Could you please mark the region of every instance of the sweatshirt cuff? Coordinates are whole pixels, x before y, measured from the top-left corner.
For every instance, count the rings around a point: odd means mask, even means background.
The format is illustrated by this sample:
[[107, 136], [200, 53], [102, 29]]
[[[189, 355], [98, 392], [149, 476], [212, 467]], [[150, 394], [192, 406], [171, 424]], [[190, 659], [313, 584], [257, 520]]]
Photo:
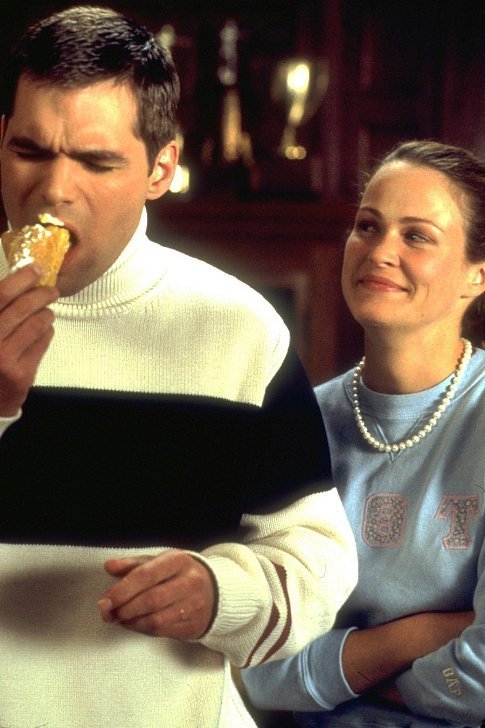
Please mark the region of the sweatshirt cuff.
[[355, 627], [345, 629], [335, 629], [315, 641], [306, 648], [302, 667], [307, 690], [311, 697], [326, 710], [331, 710], [341, 703], [360, 696], [352, 691], [344, 675], [342, 663], [342, 650], [348, 634], [358, 628]]
[[423, 707], [417, 698], [423, 689], [419, 684], [411, 667], [396, 678], [395, 683], [407, 708], [413, 712], [419, 714], [423, 714]]

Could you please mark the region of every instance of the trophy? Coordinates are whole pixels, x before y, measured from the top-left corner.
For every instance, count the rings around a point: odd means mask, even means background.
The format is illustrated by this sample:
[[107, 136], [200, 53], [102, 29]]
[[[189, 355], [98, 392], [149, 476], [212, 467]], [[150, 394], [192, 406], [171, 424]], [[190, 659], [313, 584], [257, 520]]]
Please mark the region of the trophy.
[[[268, 95], [272, 102], [275, 137], [271, 146], [271, 153], [260, 156], [252, 172], [252, 191], [262, 195], [313, 196], [320, 194], [322, 187], [322, 160], [317, 150], [312, 149], [312, 129], [308, 129], [308, 124], [316, 114], [326, 94], [329, 82], [329, 68], [326, 60], [294, 57], [281, 60], [273, 67], [269, 82]], [[276, 126], [276, 120], [281, 118], [281, 126]]]
[[251, 137], [244, 127], [244, 117], [240, 86], [240, 45], [243, 34], [235, 20], [226, 19], [218, 35], [219, 44], [215, 77], [216, 85], [209, 90], [208, 102], [215, 110], [201, 145], [199, 177], [202, 181], [202, 186], [208, 189], [222, 191], [246, 186], [247, 168], [252, 162], [252, 154]]
[[313, 117], [320, 105], [327, 91], [329, 80], [328, 64], [324, 60], [311, 61], [306, 58], [282, 60], [276, 67], [271, 92], [273, 100], [285, 106], [286, 116], [286, 124], [284, 128], [279, 147], [279, 154], [291, 160], [301, 160], [307, 156], [307, 149], [302, 145], [297, 143], [297, 129], [305, 124]]

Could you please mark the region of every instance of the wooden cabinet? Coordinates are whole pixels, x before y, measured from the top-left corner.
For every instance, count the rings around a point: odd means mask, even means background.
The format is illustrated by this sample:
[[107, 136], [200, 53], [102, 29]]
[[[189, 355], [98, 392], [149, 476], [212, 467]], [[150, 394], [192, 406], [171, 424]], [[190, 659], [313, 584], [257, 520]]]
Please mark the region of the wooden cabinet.
[[337, 63], [340, 67], [340, 80], [342, 95], [340, 120], [342, 155], [340, 170], [341, 191], [348, 192], [358, 175], [365, 172], [394, 144], [408, 138], [430, 138], [467, 147], [481, 155], [485, 154], [485, 47], [483, 40], [485, 31], [485, 3], [472, 0], [431, 0], [421, 3], [404, 0], [400, 2], [347, 0], [334, 0], [335, 12], [342, 41], [335, 50]]

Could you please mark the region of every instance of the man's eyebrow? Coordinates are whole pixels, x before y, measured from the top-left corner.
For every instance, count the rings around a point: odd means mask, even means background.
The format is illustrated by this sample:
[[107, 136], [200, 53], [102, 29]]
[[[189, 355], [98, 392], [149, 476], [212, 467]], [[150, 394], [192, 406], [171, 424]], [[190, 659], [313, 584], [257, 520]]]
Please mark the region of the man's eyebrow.
[[80, 161], [103, 162], [109, 162], [123, 164], [127, 163], [128, 160], [122, 153], [111, 150], [92, 148], [94, 149], [78, 150], [74, 150], [67, 155], [72, 158]]
[[[98, 148], [81, 150], [73, 150], [66, 155], [79, 161], [104, 162], [110, 162], [124, 164], [129, 160], [121, 153], [113, 150]], [[40, 144], [29, 137], [23, 136], [14, 136], [8, 141], [8, 146], [45, 155], [46, 157], [55, 156], [56, 153], [49, 148]]]
[[24, 149], [32, 151], [48, 152], [49, 150], [36, 142], [29, 137], [23, 136], [14, 136], [9, 139], [8, 144], [9, 147], [15, 147]]

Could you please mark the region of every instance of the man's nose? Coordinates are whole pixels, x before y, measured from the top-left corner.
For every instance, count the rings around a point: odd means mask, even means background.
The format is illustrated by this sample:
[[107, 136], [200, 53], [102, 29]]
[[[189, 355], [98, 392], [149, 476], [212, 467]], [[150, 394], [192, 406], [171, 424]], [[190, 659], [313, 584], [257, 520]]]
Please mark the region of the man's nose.
[[41, 194], [44, 201], [47, 206], [54, 207], [62, 203], [69, 203], [73, 201], [75, 188], [75, 176], [74, 163], [68, 158], [64, 156], [58, 156], [53, 159], [49, 160], [43, 165], [41, 185]]

